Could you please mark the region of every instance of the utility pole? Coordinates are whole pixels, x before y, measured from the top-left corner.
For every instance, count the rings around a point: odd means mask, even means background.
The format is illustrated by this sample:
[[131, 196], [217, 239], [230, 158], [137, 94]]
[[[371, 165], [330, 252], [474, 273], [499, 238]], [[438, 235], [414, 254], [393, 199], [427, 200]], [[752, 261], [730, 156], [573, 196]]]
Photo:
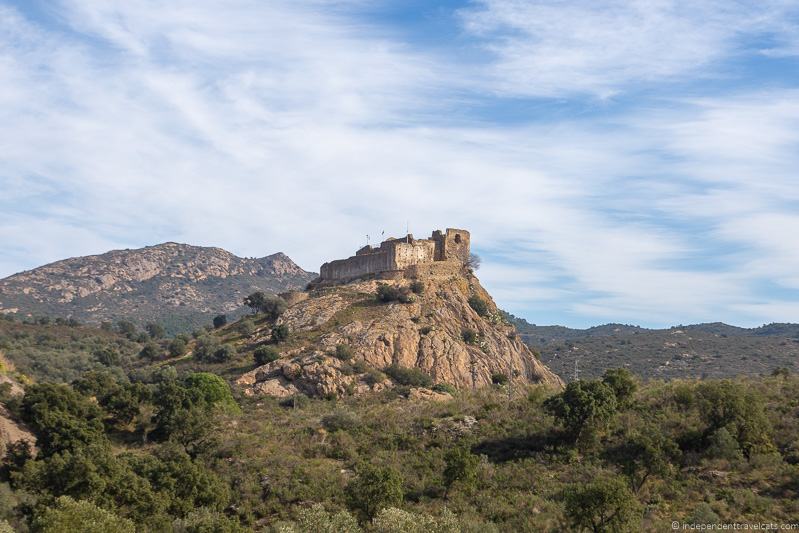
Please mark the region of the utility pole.
[[579, 358], [576, 358], [574, 362], [573, 380], [575, 381], [579, 381]]

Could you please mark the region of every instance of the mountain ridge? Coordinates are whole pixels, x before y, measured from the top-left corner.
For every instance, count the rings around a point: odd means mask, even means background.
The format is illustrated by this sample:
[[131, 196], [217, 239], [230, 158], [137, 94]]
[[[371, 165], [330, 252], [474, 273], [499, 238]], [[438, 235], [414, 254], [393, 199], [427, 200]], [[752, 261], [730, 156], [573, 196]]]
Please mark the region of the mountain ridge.
[[302, 269], [285, 254], [279, 252], [259, 258], [243, 258], [217, 247], [204, 247], [172, 242], [167, 242], [142, 248], [112, 250], [105, 253], [64, 259], [0, 279], [0, 312], [27, 315], [48, 315], [74, 318], [94, 323], [115, 320], [130, 320], [136, 323], [162, 322], [169, 332], [185, 331], [206, 324], [215, 313], [241, 313], [242, 298], [251, 292], [259, 290], [272, 293], [303, 287], [316, 276]]

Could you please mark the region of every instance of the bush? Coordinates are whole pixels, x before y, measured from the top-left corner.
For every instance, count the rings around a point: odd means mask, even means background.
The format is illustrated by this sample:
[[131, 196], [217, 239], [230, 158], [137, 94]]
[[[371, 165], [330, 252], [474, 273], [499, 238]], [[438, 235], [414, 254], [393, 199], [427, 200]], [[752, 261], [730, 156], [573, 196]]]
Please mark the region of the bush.
[[346, 486], [347, 497], [350, 508], [359, 512], [362, 516], [371, 519], [381, 510], [385, 508], [399, 506], [403, 500], [403, 494], [402, 479], [399, 473], [393, 469], [369, 465], [365, 465], [358, 469], [357, 477]]
[[288, 326], [284, 324], [273, 327], [271, 331], [272, 340], [276, 343], [280, 343], [284, 342], [288, 340], [290, 336], [290, 332]]
[[219, 407], [228, 412], [239, 412], [239, 408], [232, 395], [229, 384], [221, 377], [215, 374], [207, 372], [200, 372], [189, 375], [185, 380], [186, 386], [194, 398], [194, 403], [202, 402], [205, 405], [213, 407]]
[[351, 359], [353, 354], [350, 346], [343, 344], [337, 344], [335, 352], [335, 357], [343, 361], [347, 361]]
[[591, 482], [567, 489], [564, 496], [566, 518], [576, 530], [581, 531], [585, 529], [596, 532], [610, 532], [637, 531], [640, 524], [640, 506], [632, 493], [621, 479], [614, 477]]
[[46, 508], [36, 516], [33, 522], [34, 530], [43, 533], [61, 533], [65, 532], [100, 533], [114, 532], [119, 533], [135, 533], [134, 523], [127, 519], [121, 518], [111, 512], [101, 508], [88, 501], [77, 501], [68, 496], [61, 496], [56, 501], [54, 507]]
[[294, 408], [298, 409], [306, 407], [310, 404], [310, 399], [305, 394], [299, 393], [283, 399], [280, 403], [281, 408], [282, 407]]
[[213, 318], [213, 327], [216, 329], [223, 327], [227, 324], [227, 316], [224, 314], [219, 314]]
[[166, 334], [165, 329], [159, 324], [153, 323], [149, 323], [145, 325], [145, 330], [149, 336], [153, 339], [159, 339], [163, 338]]
[[214, 355], [220, 345], [219, 341], [217, 338], [207, 335], [203, 335], [199, 337], [198, 336], [193, 353], [195, 358], [200, 361], [206, 362], [210, 362], [214, 360]]
[[487, 302], [483, 299], [477, 295], [473, 295], [467, 300], [470, 306], [479, 316], [484, 317], [489, 314], [489, 307]]
[[115, 366], [119, 365], [120, 361], [120, 356], [119, 352], [115, 349], [110, 347], [106, 347], [98, 349], [94, 352], [94, 356], [96, 360], [105, 366]]
[[595, 380], [579, 381], [569, 383], [563, 392], [546, 400], [543, 405], [545, 410], [551, 414], [562, 424], [573, 441], [577, 441], [584, 436], [592, 436], [605, 427], [615, 414], [617, 409], [616, 397], [612, 389], [602, 382]]
[[444, 483], [448, 491], [456, 481], [465, 491], [470, 492], [476, 487], [478, 466], [480, 462], [480, 458], [472, 453], [467, 449], [462, 447], [457, 447], [448, 451], [445, 455]]
[[420, 281], [416, 281], [412, 282], [410, 286], [410, 290], [415, 294], [420, 295], [422, 295], [424, 291], [424, 283]]
[[344, 431], [351, 431], [356, 430], [360, 427], [361, 423], [360, 419], [353, 413], [346, 411], [341, 411], [324, 416], [321, 420], [322, 426], [328, 431], [332, 432], [341, 430]]
[[441, 382], [443, 383], [436, 383], [432, 388], [432, 390], [437, 392], [450, 394], [450, 395], [454, 396], [458, 393], [458, 389], [454, 386], [450, 384]]
[[237, 352], [236, 348], [231, 344], [223, 344], [214, 351], [213, 356], [211, 362], [218, 362], [216, 363], [226, 362], [232, 359], [236, 356]]
[[168, 348], [169, 354], [173, 357], [178, 357], [183, 355], [186, 353], [187, 345], [186, 340], [181, 337], [176, 337], [169, 343]]
[[499, 372], [494, 372], [496, 373], [492, 373], [491, 378], [492, 383], [496, 385], [504, 385], [508, 383], [509, 379], [507, 375], [503, 373]]
[[385, 283], [379, 283], [377, 286], [377, 297], [378, 301], [387, 303], [394, 301], [398, 301], [402, 303], [410, 303], [416, 300], [408, 287], [399, 287]]
[[466, 344], [473, 345], [477, 343], [479, 336], [477, 331], [470, 329], [466, 329], [462, 331], [462, 339]]
[[161, 356], [162, 352], [160, 346], [156, 343], [151, 341], [146, 343], [142, 349], [139, 354], [140, 357], [148, 360], [153, 361], [157, 359]]
[[244, 304], [252, 309], [254, 313], [261, 313], [265, 314], [268, 320], [275, 320], [284, 312], [287, 307], [286, 302], [281, 298], [274, 296], [267, 296], [261, 291], [257, 291], [244, 299]]
[[417, 368], [408, 368], [397, 365], [392, 365], [385, 368], [383, 372], [400, 385], [422, 387], [428, 387], [432, 386], [433, 382], [432, 378], [422, 370]]
[[236, 326], [236, 330], [243, 336], [248, 336], [252, 334], [255, 330], [255, 325], [253, 321], [249, 318], [245, 318], [240, 321]]
[[618, 403], [620, 407], [624, 407], [630, 405], [638, 386], [637, 382], [633, 374], [628, 370], [624, 368], [619, 368], [615, 369], [610, 369], [605, 372], [603, 376], [602, 381], [612, 389], [616, 397]]
[[264, 365], [275, 361], [280, 358], [280, 352], [275, 348], [271, 346], [261, 346], [256, 349], [253, 353], [253, 357], [255, 362], [258, 366]]

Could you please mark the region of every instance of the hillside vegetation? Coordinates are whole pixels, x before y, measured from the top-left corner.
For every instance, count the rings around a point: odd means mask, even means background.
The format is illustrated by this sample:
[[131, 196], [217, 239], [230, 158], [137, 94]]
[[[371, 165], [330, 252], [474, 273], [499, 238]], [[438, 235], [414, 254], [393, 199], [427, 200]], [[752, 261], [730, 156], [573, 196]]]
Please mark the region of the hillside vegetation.
[[[53, 531], [92, 515], [119, 531], [370, 531], [393, 532], [436, 531], [606, 531], [669, 530], [671, 522], [791, 521], [799, 512], [799, 378], [789, 375], [752, 379], [637, 383], [625, 372], [609, 372], [602, 381], [580, 381], [559, 392], [543, 385], [509, 389], [504, 385], [457, 393], [446, 402], [410, 401], [391, 389], [375, 395], [331, 400], [233, 397], [226, 383], [207, 373], [178, 374], [167, 368], [133, 380], [92, 372], [68, 385], [29, 385], [25, 399], [6, 399], [9, 409], [35, 430], [40, 453], [33, 459], [23, 448], [8, 449], [3, 465], [0, 516], [20, 530]], [[605, 517], [613, 517], [604, 527], [593, 527]]]

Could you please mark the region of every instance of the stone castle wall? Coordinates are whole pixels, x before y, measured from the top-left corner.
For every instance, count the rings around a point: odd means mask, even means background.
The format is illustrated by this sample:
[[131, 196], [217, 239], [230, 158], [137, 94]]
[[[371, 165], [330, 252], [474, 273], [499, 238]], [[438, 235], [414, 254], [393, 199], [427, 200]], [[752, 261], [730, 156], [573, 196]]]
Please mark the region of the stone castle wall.
[[341, 281], [393, 271], [404, 271], [416, 265], [423, 265], [438, 262], [452, 262], [460, 266], [468, 259], [470, 243], [469, 231], [449, 228], [444, 232], [436, 230], [429, 239], [415, 240], [411, 234], [403, 239], [389, 239], [381, 243], [379, 248], [366, 246], [357, 251], [355, 256], [345, 259], [331, 261], [322, 265], [320, 269], [320, 281]]

